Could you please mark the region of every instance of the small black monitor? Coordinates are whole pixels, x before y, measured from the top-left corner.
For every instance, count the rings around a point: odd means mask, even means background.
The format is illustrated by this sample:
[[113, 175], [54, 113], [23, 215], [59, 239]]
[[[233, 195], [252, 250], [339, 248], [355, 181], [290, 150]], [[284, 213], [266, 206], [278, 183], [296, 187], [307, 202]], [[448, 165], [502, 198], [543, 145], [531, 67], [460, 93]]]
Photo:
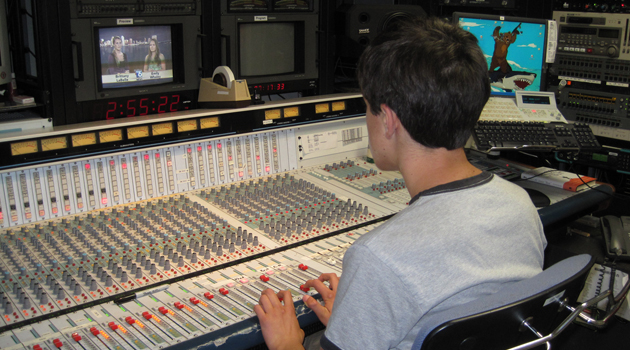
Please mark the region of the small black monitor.
[[245, 79], [251, 91], [264, 95], [291, 92], [302, 92], [315, 91], [319, 78], [318, 58], [319, 44], [319, 13], [313, 9], [319, 8], [319, 0], [313, 0], [310, 6], [305, 6], [306, 2], [274, 2], [274, 7], [265, 13], [248, 7], [237, 7], [245, 3], [239, 2], [221, 2], [222, 14], [220, 19], [222, 42], [221, 65], [228, 66], [234, 74], [235, 79]]
[[501, 95], [514, 96], [516, 91], [545, 91], [547, 28], [548, 24], [547, 20], [541, 19], [510, 17], [506, 16], [455, 12], [453, 16], [453, 23], [475, 35], [487, 61], [493, 95]]

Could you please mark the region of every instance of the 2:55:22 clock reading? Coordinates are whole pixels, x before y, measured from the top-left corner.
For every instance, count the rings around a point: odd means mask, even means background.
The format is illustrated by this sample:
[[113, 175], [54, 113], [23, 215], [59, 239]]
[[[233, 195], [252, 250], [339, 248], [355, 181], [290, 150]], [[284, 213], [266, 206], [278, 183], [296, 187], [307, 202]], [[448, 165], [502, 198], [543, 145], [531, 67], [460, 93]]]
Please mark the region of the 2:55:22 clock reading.
[[179, 111], [187, 108], [181, 108], [180, 104], [181, 96], [176, 94], [177, 95], [163, 95], [151, 97], [138, 97], [122, 98], [107, 102], [105, 114], [105, 119], [112, 119], [124, 117], [130, 117]]

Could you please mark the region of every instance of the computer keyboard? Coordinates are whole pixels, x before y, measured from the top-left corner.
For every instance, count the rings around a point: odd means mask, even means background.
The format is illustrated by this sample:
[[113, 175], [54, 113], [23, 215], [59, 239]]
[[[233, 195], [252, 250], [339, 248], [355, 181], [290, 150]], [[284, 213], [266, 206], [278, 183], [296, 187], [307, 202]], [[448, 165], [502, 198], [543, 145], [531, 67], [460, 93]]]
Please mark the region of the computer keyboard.
[[555, 123], [508, 121], [495, 121], [479, 120], [474, 130], [473, 137], [478, 150], [485, 151], [524, 150], [549, 151], [570, 150], [593, 150], [601, 148], [590, 128], [587, 124], [579, 123], [571, 124]]

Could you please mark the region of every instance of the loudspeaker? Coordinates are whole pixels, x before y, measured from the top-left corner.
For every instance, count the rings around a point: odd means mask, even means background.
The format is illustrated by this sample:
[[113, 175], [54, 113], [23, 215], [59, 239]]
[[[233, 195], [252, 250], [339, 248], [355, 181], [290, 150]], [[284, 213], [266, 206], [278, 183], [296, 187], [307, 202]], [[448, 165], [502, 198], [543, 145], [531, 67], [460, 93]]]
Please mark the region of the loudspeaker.
[[414, 5], [389, 5], [345, 5], [337, 9], [336, 14], [337, 51], [339, 56], [358, 58], [366, 47], [368, 46], [377, 35], [388, 29], [393, 29], [401, 19], [419, 16], [426, 17], [427, 15], [422, 7]]

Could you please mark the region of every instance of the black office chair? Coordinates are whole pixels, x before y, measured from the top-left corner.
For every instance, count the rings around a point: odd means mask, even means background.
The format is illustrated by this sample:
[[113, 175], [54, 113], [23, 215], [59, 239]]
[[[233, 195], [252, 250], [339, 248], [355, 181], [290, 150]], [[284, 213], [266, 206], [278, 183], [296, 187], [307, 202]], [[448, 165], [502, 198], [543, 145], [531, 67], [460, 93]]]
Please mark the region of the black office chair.
[[550, 341], [563, 331], [578, 317], [593, 327], [603, 328], [622, 304], [630, 286], [630, 281], [615, 299], [615, 303], [604, 318], [599, 320], [593, 319], [583, 310], [610, 296], [611, 292], [607, 291], [575, 308], [568, 304], [576, 302], [593, 262], [590, 255], [584, 254], [565, 259], [531, 278], [509, 285], [496, 293], [433, 316], [427, 319], [428, 324], [437, 325], [420, 331], [411, 350], [445, 350], [452, 349], [463, 350], [486, 349], [529, 349], [543, 345], [550, 349]]

